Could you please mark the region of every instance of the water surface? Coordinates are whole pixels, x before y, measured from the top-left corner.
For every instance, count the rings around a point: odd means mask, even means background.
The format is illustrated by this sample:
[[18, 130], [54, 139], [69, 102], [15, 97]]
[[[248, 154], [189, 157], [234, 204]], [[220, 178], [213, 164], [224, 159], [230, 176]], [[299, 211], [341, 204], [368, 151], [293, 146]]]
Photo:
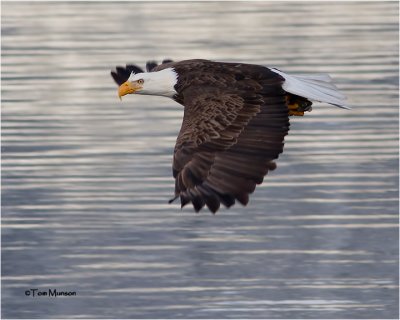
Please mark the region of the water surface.
[[[110, 2], [92, 3], [4, 2], [2, 11], [2, 318], [369, 318], [398, 318], [398, 4], [394, 2], [298, 2], [170, 3]], [[119, 103], [109, 71], [116, 65], [129, 62], [143, 65], [148, 59], [180, 59], [197, 58], [254, 63], [277, 67], [290, 73], [328, 72], [335, 78], [338, 86], [349, 98], [350, 112], [318, 103], [306, 117], [292, 119], [291, 131], [276, 169], [257, 189], [247, 207], [236, 206], [230, 210], [221, 209], [215, 217], [206, 211], [196, 214], [188, 207], [181, 211], [178, 204], [167, 205], [174, 183], [171, 173], [172, 152], [182, 117], [182, 108], [171, 100], [157, 97], [130, 96]], [[30, 288], [76, 291], [73, 297], [34, 297], [24, 295]]]

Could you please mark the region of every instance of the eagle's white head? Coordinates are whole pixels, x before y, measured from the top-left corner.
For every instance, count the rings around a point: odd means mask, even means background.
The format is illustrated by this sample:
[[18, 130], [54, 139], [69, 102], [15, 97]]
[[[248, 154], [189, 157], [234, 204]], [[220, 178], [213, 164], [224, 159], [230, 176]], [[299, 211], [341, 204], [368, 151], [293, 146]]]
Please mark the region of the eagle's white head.
[[118, 94], [120, 98], [127, 94], [134, 94], [132, 93], [147, 95], [156, 95], [160, 96], [173, 97], [177, 93], [174, 87], [176, 85], [178, 78], [177, 72], [172, 68], [167, 68], [160, 71], [150, 72], [136, 73], [132, 73], [126, 82], [120, 85], [118, 90]]

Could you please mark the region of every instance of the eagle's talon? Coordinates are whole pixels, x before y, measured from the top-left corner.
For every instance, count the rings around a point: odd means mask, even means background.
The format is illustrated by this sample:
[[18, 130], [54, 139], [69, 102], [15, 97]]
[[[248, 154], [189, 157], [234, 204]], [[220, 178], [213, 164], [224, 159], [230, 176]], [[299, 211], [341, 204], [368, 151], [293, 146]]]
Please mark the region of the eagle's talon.
[[304, 116], [304, 112], [302, 111], [295, 111], [289, 110], [289, 116]]

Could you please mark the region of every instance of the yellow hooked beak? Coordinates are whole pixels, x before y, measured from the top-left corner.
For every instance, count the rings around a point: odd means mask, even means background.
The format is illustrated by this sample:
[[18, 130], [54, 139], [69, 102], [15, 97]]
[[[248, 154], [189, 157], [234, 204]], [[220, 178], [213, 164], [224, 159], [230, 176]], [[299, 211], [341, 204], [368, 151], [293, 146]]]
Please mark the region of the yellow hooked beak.
[[121, 97], [125, 95], [134, 93], [140, 89], [142, 88], [139, 84], [134, 82], [127, 81], [120, 85], [120, 86], [118, 90], [118, 95], [120, 99], [121, 100], [122, 100]]

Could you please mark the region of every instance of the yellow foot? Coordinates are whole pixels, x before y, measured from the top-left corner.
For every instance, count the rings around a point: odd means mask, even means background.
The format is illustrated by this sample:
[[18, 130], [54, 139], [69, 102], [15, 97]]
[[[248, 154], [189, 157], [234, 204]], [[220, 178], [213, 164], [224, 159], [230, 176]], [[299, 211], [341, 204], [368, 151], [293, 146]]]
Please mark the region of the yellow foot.
[[289, 116], [304, 116], [304, 112], [302, 111], [297, 111], [289, 110]]
[[293, 104], [288, 104], [288, 109], [291, 110], [296, 111], [300, 108], [299, 104], [295, 103]]

